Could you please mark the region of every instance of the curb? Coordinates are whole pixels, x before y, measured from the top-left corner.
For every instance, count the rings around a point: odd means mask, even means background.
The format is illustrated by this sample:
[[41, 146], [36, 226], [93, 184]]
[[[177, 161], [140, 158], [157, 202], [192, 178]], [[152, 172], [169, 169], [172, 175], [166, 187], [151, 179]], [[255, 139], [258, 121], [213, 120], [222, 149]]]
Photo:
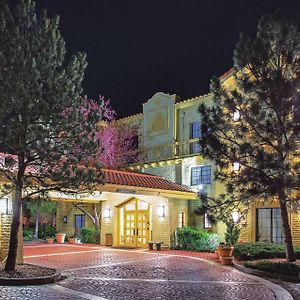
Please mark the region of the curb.
[[7, 285], [11, 286], [24, 285], [37, 285], [53, 283], [61, 279], [61, 273], [60, 271], [56, 271], [53, 275], [37, 277], [33, 278], [8, 278], [0, 277], [0, 285]]
[[247, 268], [241, 265], [234, 262], [233, 263], [233, 267], [242, 272], [261, 277], [264, 277], [272, 279], [278, 279], [284, 281], [292, 282], [296, 283], [300, 283], [300, 278], [297, 278], [292, 276], [277, 274], [271, 273], [253, 269]]

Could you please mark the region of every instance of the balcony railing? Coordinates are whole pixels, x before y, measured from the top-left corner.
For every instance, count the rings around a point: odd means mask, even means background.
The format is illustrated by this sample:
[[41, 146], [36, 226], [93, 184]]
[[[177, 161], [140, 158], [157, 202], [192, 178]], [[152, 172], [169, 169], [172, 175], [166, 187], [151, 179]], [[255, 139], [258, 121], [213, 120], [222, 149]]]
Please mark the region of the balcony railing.
[[200, 153], [200, 146], [197, 139], [186, 141], [185, 142], [179, 143], [160, 145], [156, 147], [153, 147], [145, 149], [139, 149], [139, 157], [138, 162], [153, 162], [171, 159], [189, 156], [196, 155]]

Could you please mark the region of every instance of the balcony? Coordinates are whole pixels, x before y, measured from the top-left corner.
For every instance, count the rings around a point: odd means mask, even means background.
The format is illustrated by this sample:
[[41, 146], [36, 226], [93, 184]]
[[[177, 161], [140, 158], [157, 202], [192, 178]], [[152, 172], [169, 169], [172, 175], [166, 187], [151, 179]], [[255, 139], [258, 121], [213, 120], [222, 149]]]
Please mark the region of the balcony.
[[200, 146], [198, 143], [198, 139], [194, 139], [183, 142], [179, 143], [179, 142], [171, 144], [160, 145], [156, 147], [153, 147], [145, 149], [139, 149], [139, 157], [138, 162], [153, 162], [166, 160], [170, 159], [186, 157], [195, 155], [199, 155], [201, 151]]

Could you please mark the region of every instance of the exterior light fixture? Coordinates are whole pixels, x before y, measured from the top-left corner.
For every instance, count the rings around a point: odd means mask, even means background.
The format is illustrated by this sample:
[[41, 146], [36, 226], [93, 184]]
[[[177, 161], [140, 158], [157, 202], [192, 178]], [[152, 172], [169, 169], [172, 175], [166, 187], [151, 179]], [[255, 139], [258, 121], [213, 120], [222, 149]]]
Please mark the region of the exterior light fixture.
[[236, 210], [233, 210], [231, 214], [233, 222], [236, 223], [237, 223], [241, 220], [240, 219], [241, 216], [239, 211], [235, 209]]
[[165, 217], [165, 206], [163, 205], [164, 206], [159, 206], [157, 211], [158, 217]]
[[68, 218], [67, 216], [63, 216], [63, 223], [65, 223], [66, 225]]
[[103, 212], [104, 218], [108, 219], [109, 218], [111, 217], [111, 209], [109, 208], [105, 208]]
[[234, 162], [232, 167], [234, 172], [238, 172], [240, 168], [240, 164], [238, 162]]
[[235, 121], [235, 122], [239, 121], [240, 117], [240, 114], [238, 110], [236, 110], [233, 114], [233, 121]]

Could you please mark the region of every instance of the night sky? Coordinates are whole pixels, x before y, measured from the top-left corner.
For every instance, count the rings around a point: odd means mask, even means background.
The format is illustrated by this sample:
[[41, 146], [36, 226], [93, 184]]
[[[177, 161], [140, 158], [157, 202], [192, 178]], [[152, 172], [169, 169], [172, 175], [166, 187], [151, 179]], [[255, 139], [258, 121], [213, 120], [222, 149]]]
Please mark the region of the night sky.
[[300, 0], [238, 0], [234, 1], [212, 0], [37, 0], [37, 7], [47, 9], [50, 16], [57, 14], [61, 16], [61, 31], [66, 42], [67, 50], [70, 54], [80, 51], [87, 52], [88, 67], [84, 83], [84, 93], [95, 100], [99, 94], [111, 99], [112, 105], [120, 117], [142, 112], [142, 104], [154, 94], [159, 91], [178, 95], [185, 99], [209, 92], [209, 80], [214, 75], [221, 75], [232, 66], [232, 53], [240, 31], [255, 32], [258, 19], [266, 12], [271, 12], [278, 7], [300, 12]]

